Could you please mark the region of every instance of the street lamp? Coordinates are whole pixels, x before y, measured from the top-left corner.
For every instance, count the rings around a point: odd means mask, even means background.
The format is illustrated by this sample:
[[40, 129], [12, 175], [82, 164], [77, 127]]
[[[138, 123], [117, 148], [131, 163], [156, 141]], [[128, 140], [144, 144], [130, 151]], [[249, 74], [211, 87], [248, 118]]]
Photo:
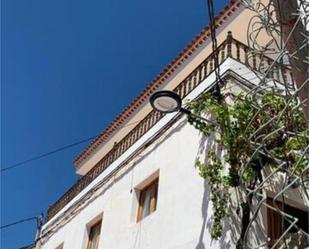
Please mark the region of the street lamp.
[[164, 91], [159, 91], [154, 93], [150, 98], [150, 102], [152, 107], [156, 110], [162, 113], [170, 113], [178, 111], [180, 111], [181, 107], [182, 101], [180, 97], [177, 93], [171, 91], [163, 90]]
[[182, 107], [182, 101], [180, 96], [176, 93], [172, 91], [164, 90], [160, 91], [158, 91], [153, 94], [150, 98], [150, 103], [153, 108], [154, 109], [162, 113], [166, 113], [181, 112], [187, 115], [195, 117], [210, 123], [217, 125], [218, 124], [214, 122], [205, 118], [194, 114], [189, 110], [185, 108]]

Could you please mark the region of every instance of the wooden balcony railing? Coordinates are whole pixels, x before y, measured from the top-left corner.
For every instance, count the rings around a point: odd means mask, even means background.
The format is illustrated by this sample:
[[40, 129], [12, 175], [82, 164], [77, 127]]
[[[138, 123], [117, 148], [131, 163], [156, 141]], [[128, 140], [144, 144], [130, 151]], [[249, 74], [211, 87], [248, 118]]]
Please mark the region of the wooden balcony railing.
[[[79, 193], [84, 189], [98, 176], [112, 163], [160, 120], [162, 116], [159, 112], [153, 110], [140, 122], [117, 144], [85, 175], [78, 180], [65, 194], [48, 209], [47, 219], [50, 220], [57, 213]], [[218, 52], [219, 64], [221, 64], [229, 57], [249, 66], [254, 70], [261, 70], [262, 64], [266, 69], [273, 61], [271, 58], [258, 55], [248, 56], [249, 47], [242, 43], [232, 38], [230, 31], [227, 38], [218, 48]], [[176, 92], [183, 98], [204, 80], [214, 69], [213, 55], [211, 54], [185, 79], [173, 90]], [[271, 77], [276, 79], [282, 82], [286, 80], [291, 80], [291, 71], [286, 67], [280, 67], [281, 71], [276, 64], [273, 71]]]

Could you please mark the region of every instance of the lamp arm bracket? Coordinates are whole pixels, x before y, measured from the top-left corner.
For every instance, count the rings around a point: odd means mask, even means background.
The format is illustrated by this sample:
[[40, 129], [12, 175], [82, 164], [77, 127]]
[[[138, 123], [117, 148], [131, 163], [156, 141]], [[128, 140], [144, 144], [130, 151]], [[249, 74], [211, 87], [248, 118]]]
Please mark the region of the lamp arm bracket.
[[200, 119], [206, 122], [210, 123], [214, 125], [219, 125], [215, 122], [210, 120], [198, 115], [194, 114], [189, 110], [185, 108], [181, 107], [179, 111], [180, 112], [186, 114], [186, 115], [195, 117]]

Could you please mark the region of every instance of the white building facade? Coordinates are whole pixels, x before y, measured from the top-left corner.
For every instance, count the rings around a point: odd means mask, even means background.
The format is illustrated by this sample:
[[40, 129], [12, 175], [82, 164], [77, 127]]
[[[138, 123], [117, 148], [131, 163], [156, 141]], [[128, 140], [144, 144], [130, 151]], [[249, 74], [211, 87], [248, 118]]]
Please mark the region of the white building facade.
[[[86, 148], [76, 160], [76, 171], [83, 177], [49, 209], [48, 220], [44, 225], [37, 241], [37, 248], [48, 249], [165, 249], [187, 249], [234, 248], [237, 240], [235, 234], [239, 234], [241, 230], [232, 231], [228, 222], [224, 226], [224, 233], [221, 240], [211, 240], [210, 229], [212, 221], [212, 208], [209, 189], [206, 181], [198, 175], [195, 162], [213, 143], [213, 139], [204, 137], [187, 122], [186, 116], [180, 113], [172, 113], [164, 116], [152, 110], [148, 97], [155, 91], [164, 89], [178, 92], [184, 101], [194, 99], [202, 93], [212, 88], [217, 81], [213, 71], [211, 43], [209, 29], [205, 28], [193, 41], [102, 133], [97, 139]], [[246, 32], [239, 32], [246, 29], [251, 12], [240, 5], [240, 1], [232, 1], [216, 18], [218, 26], [217, 32], [219, 48], [220, 72], [226, 84], [222, 90], [236, 92], [248, 90], [258, 82], [254, 73], [247, 65]], [[267, 214], [262, 210], [260, 217], [261, 226], [249, 235], [253, 245], [268, 236]], [[292, 205], [301, 207], [304, 211], [308, 206], [301, 192], [293, 192], [290, 197]], [[288, 71], [284, 76], [291, 80]], [[240, 218], [235, 218], [236, 225]], [[283, 76], [278, 75], [278, 80]]]

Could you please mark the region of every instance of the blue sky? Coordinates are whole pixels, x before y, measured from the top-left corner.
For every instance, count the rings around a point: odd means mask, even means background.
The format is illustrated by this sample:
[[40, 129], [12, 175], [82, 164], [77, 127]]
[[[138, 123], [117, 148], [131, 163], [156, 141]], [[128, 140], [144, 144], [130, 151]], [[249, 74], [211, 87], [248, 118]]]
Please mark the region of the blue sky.
[[[2, 168], [18, 162], [99, 133], [152, 79], [167, 64], [178, 54], [181, 50], [208, 22], [206, 0], [159, 0], [155, 1], [133, 0], [129, 1], [111, 0], [2, 0], [1, 13], [1, 163]], [[87, 145], [83, 144], [48, 157], [5, 172], [1, 176], [1, 225], [45, 212], [49, 206], [69, 188], [77, 179], [72, 162], [73, 158]], [[1, 231], [1, 249], [15, 249], [32, 243], [35, 233], [35, 222], [28, 222]], [[225, 1], [215, 1], [217, 11], [221, 9]]]

